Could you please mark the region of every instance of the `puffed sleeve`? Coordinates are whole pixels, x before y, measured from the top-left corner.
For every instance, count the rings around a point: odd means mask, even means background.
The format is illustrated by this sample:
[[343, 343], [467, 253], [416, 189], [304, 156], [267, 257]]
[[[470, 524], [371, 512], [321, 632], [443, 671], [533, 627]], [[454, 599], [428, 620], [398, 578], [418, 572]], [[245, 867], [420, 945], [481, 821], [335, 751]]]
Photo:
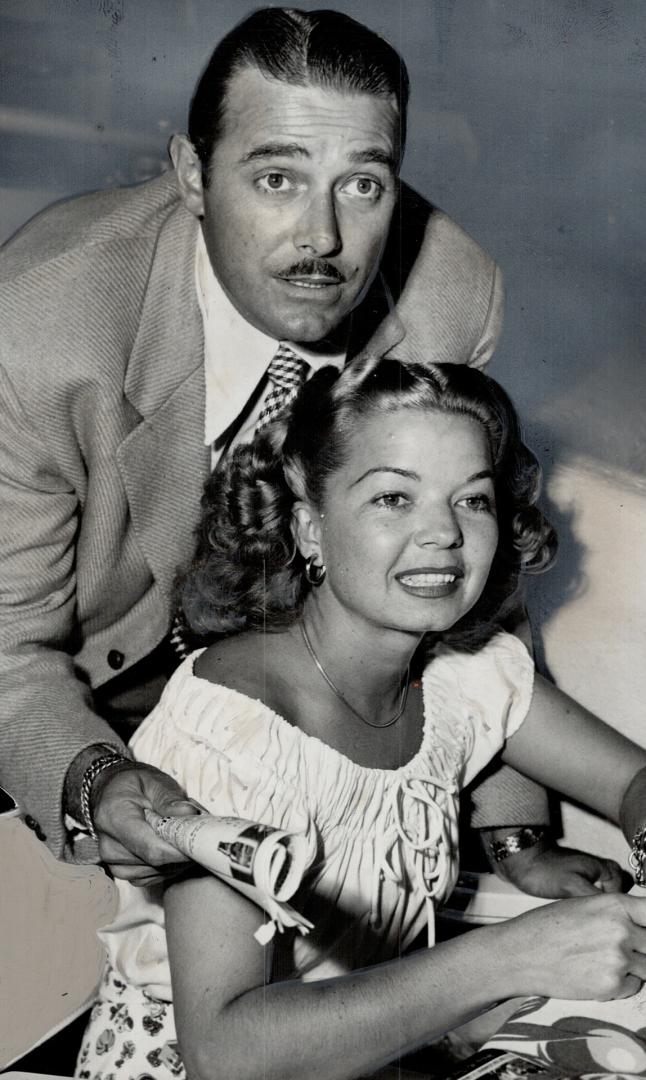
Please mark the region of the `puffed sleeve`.
[[426, 710], [433, 724], [460, 746], [461, 754], [460, 786], [466, 786], [501, 749], [506, 741], [520, 726], [527, 715], [533, 691], [534, 662], [518, 637], [501, 631], [476, 653], [461, 652], [441, 646], [425, 671], [424, 688]]
[[[186, 659], [170, 680], [157, 706], [136, 732], [129, 744], [136, 758], [153, 765], [172, 775], [188, 794], [215, 815], [240, 817], [306, 836], [313, 857], [317, 840], [307, 800], [307, 784], [298, 781], [305, 774], [301, 764], [302, 744], [299, 732], [261, 703], [228, 688], [212, 684], [191, 674], [196, 654]], [[125, 881], [116, 881], [120, 906], [115, 920], [100, 933], [117, 976], [163, 1000], [173, 1000], [165, 932], [162, 886], [136, 887]]]
[[299, 733], [262, 703], [227, 687], [213, 684], [192, 675], [193, 654], [177, 671], [167, 686], [158, 705], [136, 732], [130, 744], [136, 758], [154, 765], [175, 778], [188, 794], [214, 815], [235, 816], [296, 832], [307, 832], [311, 824], [305, 788], [299, 786], [298, 758], [300, 751]]

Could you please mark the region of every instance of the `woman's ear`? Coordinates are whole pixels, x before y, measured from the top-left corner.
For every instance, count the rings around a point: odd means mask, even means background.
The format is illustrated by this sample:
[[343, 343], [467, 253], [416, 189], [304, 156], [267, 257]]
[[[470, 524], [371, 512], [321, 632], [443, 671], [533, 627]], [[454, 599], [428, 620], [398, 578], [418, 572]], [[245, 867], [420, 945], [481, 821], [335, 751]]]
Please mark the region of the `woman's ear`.
[[181, 197], [186, 207], [196, 218], [200, 219], [204, 218], [204, 195], [202, 177], [202, 165], [198, 155], [187, 136], [180, 134], [176, 134], [171, 137], [169, 144], [169, 152], [175, 171]]
[[305, 560], [313, 555], [318, 556], [323, 562], [321, 541], [322, 531], [320, 514], [305, 501], [297, 500], [292, 507], [292, 514], [291, 529], [297, 549]]

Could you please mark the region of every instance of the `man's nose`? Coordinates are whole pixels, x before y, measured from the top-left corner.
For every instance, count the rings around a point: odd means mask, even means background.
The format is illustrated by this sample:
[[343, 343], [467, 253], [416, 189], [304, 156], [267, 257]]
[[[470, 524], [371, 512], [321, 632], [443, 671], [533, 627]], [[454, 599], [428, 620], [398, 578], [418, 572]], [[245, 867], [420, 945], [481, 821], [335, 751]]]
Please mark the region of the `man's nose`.
[[425, 513], [423, 521], [419, 525], [415, 537], [416, 543], [421, 547], [433, 546], [445, 549], [462, 547], [463, 539], [461, 528], [453, 507], [447, 506], [445, 507], [435, 507]]
[[318, 193], [312, 197], [297, 224], [294, 235], [294, 242], [299, 251], [315, 257], [326, 257], [334, 254], [340, 249], [341, 240], [335, 203], [332, 193]]

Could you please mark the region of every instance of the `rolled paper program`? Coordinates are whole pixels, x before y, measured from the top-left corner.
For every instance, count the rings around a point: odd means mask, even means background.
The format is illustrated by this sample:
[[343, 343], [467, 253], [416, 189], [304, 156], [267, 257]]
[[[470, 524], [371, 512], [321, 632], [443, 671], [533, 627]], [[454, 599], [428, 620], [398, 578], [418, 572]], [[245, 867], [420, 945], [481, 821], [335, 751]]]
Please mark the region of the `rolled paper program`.
[[270, 922], [261, 926], [254, 936], [263, 945], [273, 938], [276, 929], [282, 932], [286, 927], [296, 927], [304, 935], [313, 925], [286, 903], [299, 887], [314, 853], [306, 835], [289, 833], [255, 822], [233, 817], [218, 817], [205, 813], [187, 817], [163, 817], [151, 810], [145, 810], [146, 819], [160, 837], [197, 863], [249, 898], [269, 915]]

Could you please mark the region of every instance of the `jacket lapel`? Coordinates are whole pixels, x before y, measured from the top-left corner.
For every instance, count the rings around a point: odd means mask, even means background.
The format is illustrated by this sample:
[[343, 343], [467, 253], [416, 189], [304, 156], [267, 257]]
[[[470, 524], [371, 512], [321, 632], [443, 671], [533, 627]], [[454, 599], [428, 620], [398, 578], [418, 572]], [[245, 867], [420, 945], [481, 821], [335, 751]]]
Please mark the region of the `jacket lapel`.
[[204, 444], [204, 385], [202, 325], [195, 291], [193, 258], [198, 225], [180, 204], [171, 213], [161, 229], [142, 310], [140, 324], [126, 375], [125, 394], [143, 418], [119, 447], [117, 455], [119, 469], [126, 489], [133, 525], [141, 547], [157, 582], [169, 595], [176, 570], [190, 557], [193, 547], [193, 531], [199, 515], [200, 498], [209, 467], [209, 449]]
[[[408, 344], [405, 340], [411, 323], [421, 322], [425, 327], [430, 323], [427, 314], [428, 296], [425, 290], [416, 290], [416, 272], [423, 250], [427, 249], [433, 215], [433, 207], [402, 182], [398, 204], [394, 213], [379, 272], [367, 295], [353, 315], [349, 351], [350, 358], [361, 356], [384, 356], [397, 349], [396, 355], [403, 359], [408, 359]], [[412, 290], [413, 300], [407, 304], [403, 300]], [[430, 260], [427, 252], [424, 262]]]
[[348, 353], [349, 360], [364, 356], [384, 356], [405, 337], [405, 328], [397, 312], [396, 307], [385, 279], [380, 272], [373, 283], [366, 297], [352, 315]]

